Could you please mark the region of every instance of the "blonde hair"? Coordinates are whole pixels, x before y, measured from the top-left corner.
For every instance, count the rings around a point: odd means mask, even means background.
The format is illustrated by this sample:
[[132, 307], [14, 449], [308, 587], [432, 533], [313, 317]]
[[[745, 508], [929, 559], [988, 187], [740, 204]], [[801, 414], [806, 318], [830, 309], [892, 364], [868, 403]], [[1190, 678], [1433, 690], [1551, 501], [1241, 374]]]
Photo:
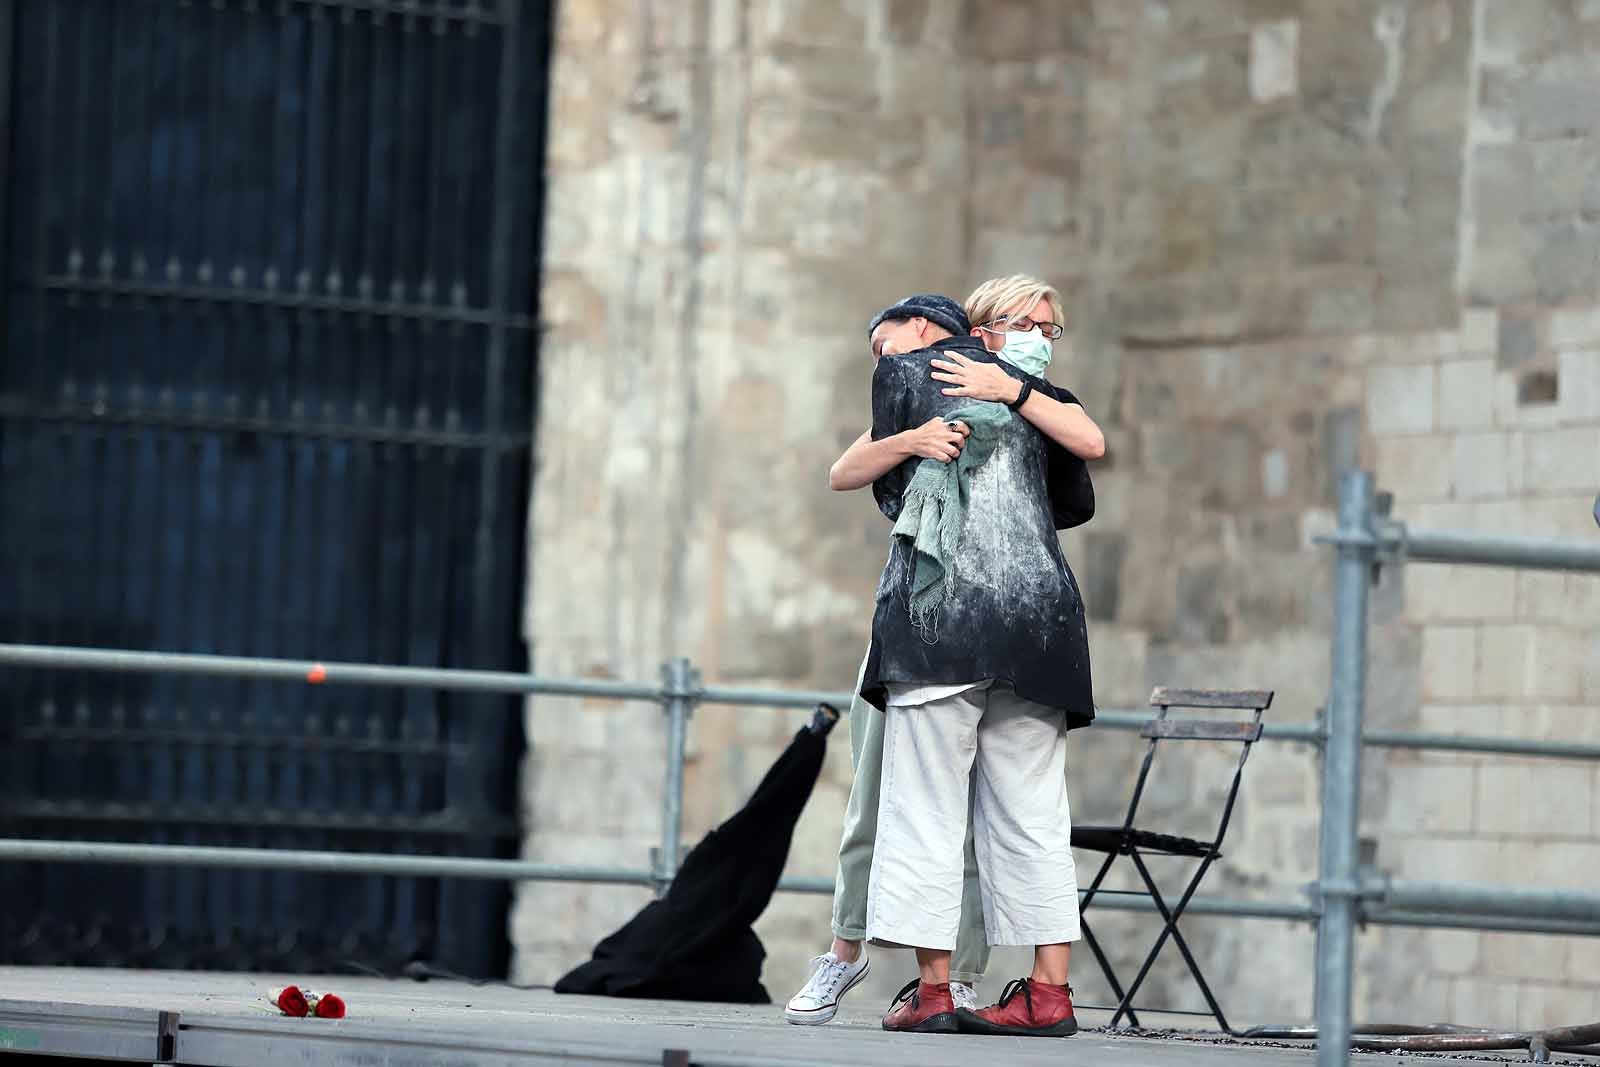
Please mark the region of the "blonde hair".
[[1058, 325], [1065, 327], [1064, 310], [1059, 292], [1045, 281], [1029, 275], [1018, 274], [1010, 276], [991, 279], [979, 285], [965, 301], [965, 310], [973, 328], [993, 320], [1009, 308], [1020, 306], [1031, 309], [1040, 299], [1048, 299], [1051, 308], [1053, 321]]

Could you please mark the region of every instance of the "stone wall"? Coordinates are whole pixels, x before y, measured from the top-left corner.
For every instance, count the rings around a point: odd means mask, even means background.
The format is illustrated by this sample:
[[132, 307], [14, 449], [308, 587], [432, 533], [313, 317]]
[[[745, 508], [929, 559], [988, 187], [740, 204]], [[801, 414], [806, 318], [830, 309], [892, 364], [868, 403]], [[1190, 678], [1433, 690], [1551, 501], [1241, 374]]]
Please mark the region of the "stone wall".
[[[1326, 695], [1330, 559], [1310, 538], [1329, 526], [1334, 473], [1356, 461], [1375, 469], [1401, 517], [1421, 526], [1594, 537], [1588, 504], [1600, 482], [1600, 285], [1600, 4], [1575, 0], [749, 0], [565, 0], [558, 8], [549, 151], [537, 462], [529, 537], [528, 641], [540, 673], [647, 679], [670, 654], [690, 655], [712, 680], [843, 689], [861, 656], [886, 530], [866, 495], [828, 493], [825, 468], [865, 424], [870, 367], [860, 329], [874, 308], [917, 288], [964, 292], [992, 273], [1038, 271], [1067, 291], [1071, 325], [1052, 370], [1105, 425], [1111, 450], [1095, 471], [1101, 514], [1063, 539], [1088, 599], [1099, 703], [1133, 708], [1158, 684], [1273, 686], [1275, 720], [1309, 720]], [[1385, 575], [1374, 600], [1371, 720], [1381, 727], [1600, 739], [1600, 580], [1415, 566]], [[1594, 766], [1370, 751], [1364, 821], [1379, 864], [1402, 875], [1576, 884], [1600, 867], [1600, 786]], [[653, 708], [538, 699], [529, 705], [528, 856], [640, 866], [658, 839], [663, 727]], [[1506, 1024], [1600, 1016], [1600, 985], [1583, 940], [1388, 930], [1363, 935], [1360, 1015]], [[1252, 759], [1226, 859], [1207, 891], [1293, 899], [1315, 872], [1317, 763], [1304, 748], [1267, 744]], [[1310, 932], [1280, 924], [1196, 919], [1193, 938], [1239, 1020], [1302, 1017], [1310, 1011]], [[689, 842], [738, 804], [800, 721], [792, 712], [704, 708], [693, 721], [685, 822]], [[549, 981], [643, 901], [643, 891], [528, 885], [512, 917], [519, 978]], [[772, 995], [784, 1000], [827, 941], [825, 898], [780, 897], [761, 923]], [[1114, 818], [1136, 765], [1134, 738], [1103, 729], [1073, 736], [1075, 818]], [[841, 736], [797, 835], [791, 872], [829, 875], [850, 771]], [[1192, 827], [1228, 780], [1221, 755], [1166, 759], [1146, 810], [1166, 823]], [[1105, 913], [1096, 926], [1124, 962], [1140, 956], [1148, 924]], [[1177, 965], [1156, 972], [1153, 999], [1199, 1007]], [[910, 963], [887, 955], [867, 1000], [890, 993]], [[1087, 1000], [1105, 996], [1086, 954], [1074, 969]]]

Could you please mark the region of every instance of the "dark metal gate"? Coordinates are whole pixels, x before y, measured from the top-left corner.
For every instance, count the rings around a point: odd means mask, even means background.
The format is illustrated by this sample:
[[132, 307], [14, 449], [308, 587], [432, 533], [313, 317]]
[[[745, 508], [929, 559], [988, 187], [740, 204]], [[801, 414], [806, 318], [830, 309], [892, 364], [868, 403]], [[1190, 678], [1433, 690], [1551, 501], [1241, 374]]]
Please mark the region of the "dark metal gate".
[[[543, 0], [0, 0], [0, 116], [5, 117], [4, 342], [0, 363], [0, 640], [451, 666], [526, 667], [518, 630], [533, 398], [534, 302], [548, 18]], [[13, 670], [0, 675], [0, 835], [514, 856], [521, 720], [501, 698]], [[0, 865], [0, 961], [325, 971], [352, 961], [388, 971], [416, 958], [474, 976], [505, 973], [506, 890], [500, 885], [273, 873]]]

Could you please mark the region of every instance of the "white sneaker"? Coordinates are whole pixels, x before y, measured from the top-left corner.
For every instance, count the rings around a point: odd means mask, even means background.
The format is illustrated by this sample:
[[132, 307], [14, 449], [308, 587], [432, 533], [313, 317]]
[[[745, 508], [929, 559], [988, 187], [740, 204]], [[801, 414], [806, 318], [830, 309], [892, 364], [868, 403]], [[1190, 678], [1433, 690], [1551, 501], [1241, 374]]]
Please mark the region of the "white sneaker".
[[788, 1022], [799, 1025], [820, 1025], [832, 1019], [844, 994], [866, 977], [869, 969], [869, 961], [865, 952], [853, 963], [843, 962], [831, 951], [812, 959], [815, 970], [804, 988], [791, 999], [786, 1008], [785, 1015]]
[[973, 1011], [979, 1010], [974, 985], [963, 982], [951, 981], [950, 986], [950, 991], [955, 1008]]

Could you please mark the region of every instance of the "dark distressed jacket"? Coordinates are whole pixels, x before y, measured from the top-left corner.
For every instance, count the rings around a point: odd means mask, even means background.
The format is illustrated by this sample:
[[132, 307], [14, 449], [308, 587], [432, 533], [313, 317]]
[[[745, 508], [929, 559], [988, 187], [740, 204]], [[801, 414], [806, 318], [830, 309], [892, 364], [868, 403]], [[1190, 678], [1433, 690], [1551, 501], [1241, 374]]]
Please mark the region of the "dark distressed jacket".
[[[1093, 492], [1085, 462], [1050, 440], [1019, 415], [1013, 414], [989, 460], [973, 474], [964, 527], [952, 574], [953, 586], [938, 619], [936, 642], [926, 641], [912, 624], [906, 598], [912, 570], [912, 550], [903, 540], [894, 539], [876, 594], [871, 646], [860, 693], [873, 706], [884, 708], [889, 684], [954, 684], [992, 679], [1010, 684], [1023, 699], [1066, 713], [1069, 728], [1089, 725], [1094, 715], [1085, 615], [1078, 586], [1060, 550], [1056, 531], [1084, 523], [1094, 514]], [[880, 358], [874, 371], [872, 438], [877, 441], [973, 402], [968, 398], [943, 396], [943, 384], [931, 379], [929, 361], [955, 351], [975, 361], [997, 364], [1010, 375], [1065, 403], [1078, 403], [1072, 394], [999, 361], [974, 338], [957, 336], [915, 353]], [[921, 458], [912, 457], [873, 484], [880, 510], [892, 521], [899, 516], [902, 495]]]

